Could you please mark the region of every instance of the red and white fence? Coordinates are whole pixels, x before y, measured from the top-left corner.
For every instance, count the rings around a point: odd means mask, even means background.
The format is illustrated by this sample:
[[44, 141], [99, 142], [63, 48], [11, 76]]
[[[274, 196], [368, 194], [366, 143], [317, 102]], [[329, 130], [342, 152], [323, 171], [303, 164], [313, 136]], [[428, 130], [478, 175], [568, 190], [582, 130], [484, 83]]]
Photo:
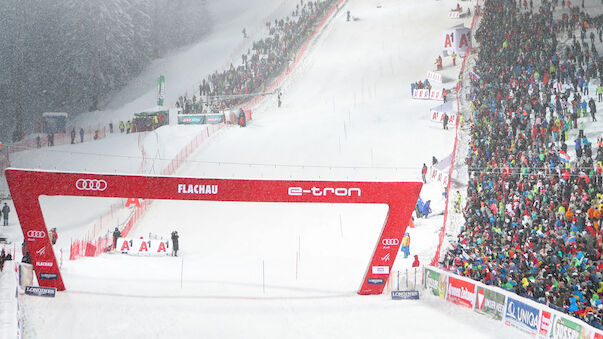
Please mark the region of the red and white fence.
[[[48, 136], [43, 134], [40, 134], [34, 138], [32, 134], [30, 138], [22, 140], [16, 143], [4, 146], [0, 150], [0, 176], [4, 176], [4, 169], [5, 169], [11, 166], [10, 158], [13, 153], [45, 147], [50, 147]], [[106, 126], [99, 124], [84, 128], [84, 142], [105, 138], [107, 135]], [[56, 146], [70, 144], [71, 142], [71, 138], [70, 133], [56, 133], [53, 137], [53, 145]], [[79, 130], [76, 130], [76, 135], [75, 142], [80, 144], [81, 140]]]
[[[84, 256], [97, 256], [112, 249], [113, 243], [113, 236], [109, 233], [108, 224], [102, 224], [103, 216], [101, 216], [91, 232], [92, 233], [83, 239], [71, 241], [70, 252], [70, 260], [75, 260]], [[199, 133], [188, 143], [184, 146], [161, 172], [162, 175], [172, 175], [200, 145], [219, 130], [225, 126], [224, 124], [215, 124], [213, 125], [203, 125], [204, 129]], [[134, 226], [143, 216], [152, 201], [150, 200], [141, 200], [139, 209], [138, 206], [131, 215], [121, 231], [122, 237], [126, 237]], [[104, 215], [113, 219], [113, 214], [117, 208], [123, 207], [123, 201], [118, 204], [111, 206], [111, 211]], [[107, 234], [99, 236], [103, 229], [107, 229]], [[142, 152], [144, 148], [140, 146]]]
[[[162, 175], [170, 175], [174, 173], [198, 147], [202, 143], [210, 137], [216, 132], [225, 126], [224, 124], [216, 124], [212, 125], [204, 125], [205, 129], [194, 138], [185, 146], [180, 151], [161, 172]], [[112, 235], [103, 236], [105, 237], [72, 241], [70, 253], [70, 260], [74, 260], [82, 256], [96, 256], [113, 246]], [[296, 58], [283, 73], [268, 86], [265, 92], [271, 91], [279, 87], [289, 73], [290, 74], [301, 59], [307, 48], [310, 42], [322, 28], [328, 20], [339, 8], [339, 5], [344, 1], [340, 0], [326, 13], [324, 17], [315, 28], [297, 53]], [[134, 212], [125, 225], [121, 232], [121, 237], [127, 237], [132, 228], [143, 216], [151, 202], [150, 200], [141, 201], [140, 208], [136, 208]], [[258, 96], [243, 105], [247, 120], [251, 120], [251, 112], [250, 107], [259, 104], [266, 96]], [[143, 158], [140, 169], [144, 169], [144, 162], [146, 158], [146, 154], [139, 138], [139, 145]]]
[[[448, 217], [448, 208], [451, 194], [447, 194], [445, 202], [443, 225], [440, 232], [438, 245], [431, 263], [432, 266], [437, 266], [439, 260], [441, 249], [444, 239]], [[450, 187], [458, 145], [459, 123], [460, 119], [456, 119], [455, 124], [455, 138], [451, 162], [449, 170], [447, 183], [446, 192], [450, 192]], [[460, 117], [460, 108], [461, 86], [461, 82], [457, 82], [456, 88], [457, 116]], [[463, 58], [460, 74], [462, 74], [465, 70], [467, 60], [471, 52], [468, 48]], [[473, 32], [477, 16], [479, 11], [475, 9], [470, 30]], [[476, 6], [479, 7], [479, 0]]]

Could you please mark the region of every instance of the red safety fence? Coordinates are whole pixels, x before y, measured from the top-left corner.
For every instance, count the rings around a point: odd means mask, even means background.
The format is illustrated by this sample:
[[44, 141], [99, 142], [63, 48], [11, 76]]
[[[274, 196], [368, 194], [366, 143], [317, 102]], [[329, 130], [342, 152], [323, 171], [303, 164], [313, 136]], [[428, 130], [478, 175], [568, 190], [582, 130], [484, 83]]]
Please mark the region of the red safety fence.
[[[207, 128], [197, 135], [186, 145], [179, 152], [161, 172], [161, 175], [170, 175], [174, 173], [199, 146], [216, 132], [225, 126], [224, 124], [218, 124], [214, 125], [203, 125]], [[96, 256], [105, 251], [110, 250], [113, 244], [111, 234], [96, 240], [80, 240], [72, 241], [70, 253], [70, 260], [74, 260], [83, 256]], [[284, 81], [285, 77], [291, 73], [307, 49], [309, 44], [322, 28], [330, 17], [338, 10], [343, 0], [339, 0], [332, 8], [328, 10], [324, 17], [318, 24], [298, 52], [295, 59], [280, 76], [273, 81], [265, 91], [271, 91], [278, 87]], [[134, 226], [143, 216], [152, 200], [145, 200], [140, 203], [140, 208], [137, 208], [125, 225], [121, 233], [121, 237], [126, 237]], [[261, 102], [265, 97], [263, 96], [258, 96], [243, 105], [247, 120], [251, 120], [251, 112], [250, 107], [254, 106]], [[144, 170], [146, 155], [139, 136], [139, 146], [143, 158], [138, 172]], [[102, 241], [108, 246], [99, 246], [98, 241]], [[231, 118], [226, 121], [232, 123]]]
[[75, 260], [81, 257], [92, 257], [100, 255], [102, 253], [106, 252], [111, 249], [112, 243], [112, 235], [108, 235], [96, 238], [95, 240], [72, 240], [70, 246], [70, 255], [69, 260]]
[[[459, 127], [460, 125], [460, 115], [461, 117], [460, 108], [461, 86], [461, 82], [459, 81], [456, 86], [457, 116], [455, 127], [455, 138], [449, 171], [448, 176], [448, 181], [446, 189], [446, 196], [443, 223], [439, 236], [438, 246], [431, 262], [431, 266], [437, 266], [439, 261], [441, 249], [446, 231], [446, 226], [448, 218], [448, 209], [451, 193], [450, 195], [450, 190], [452, 175], [454, 171], [455, 160], [457, 151]], [[460, 73], [462, 74], [465, 70], [466, 62], [472, 51], [468, 48], [463, 59]], [[479, 2], [477, 2], [471, 26], [471, 32], [473, 33], [475, 22], [478, 14]]]
[[[84, 256], [97, 256], [112, 249], [113, 243], [113, 235], [108, 233], [103, 236], [97, 236], [104, 227], [102, 221], [104, 217], [101, 216], [92, 231], [92, 235], [88, 235], [86, 239], [78, 240], [72, 240], [70, 248], [70, 260], [74, 260]], [[204, 125], [204, 130], [199, 133], [188, 143], [182, 148], [164, 169], [161, 173], [163, 175], [170, 175], [174, 173], [199, 146], [226, 125], [222, 124], [216, 124], [214, 125]], [[140, 207], [135, 209], [121, 231], [121, 236], [126, 237], [134, 226], [142, 217], [147, 210], [152, 200], [144, 200], [140, 202]], [[111, 217], [114, 211], [114, 207], [120, 208], [124, 205], [121, 202], [111, 206], [111, 211], [105, 215]], [[139, 147], [143, 150], [141, 142], [139, 140]]]

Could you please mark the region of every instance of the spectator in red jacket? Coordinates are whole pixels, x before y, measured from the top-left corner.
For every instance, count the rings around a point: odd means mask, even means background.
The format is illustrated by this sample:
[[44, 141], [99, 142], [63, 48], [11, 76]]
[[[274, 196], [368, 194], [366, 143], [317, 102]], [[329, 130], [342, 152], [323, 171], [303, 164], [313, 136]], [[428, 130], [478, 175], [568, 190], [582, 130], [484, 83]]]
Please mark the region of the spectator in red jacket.
[[418, 260], [418, 255], [415, 254], [414, 256], [414, 260], [412, 266], [413, 267], [419, 267], [420, 265], [419, 258]]

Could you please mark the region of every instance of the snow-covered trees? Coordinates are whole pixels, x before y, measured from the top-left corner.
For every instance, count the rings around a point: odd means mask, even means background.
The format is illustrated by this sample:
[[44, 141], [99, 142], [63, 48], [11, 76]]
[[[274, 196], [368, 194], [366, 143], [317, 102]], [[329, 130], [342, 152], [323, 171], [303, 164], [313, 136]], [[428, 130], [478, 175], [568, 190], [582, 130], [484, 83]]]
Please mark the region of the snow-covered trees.
[[190, 43], [200, 38], [208, 29], [205, 1], [193, 0], [2, 0], [0, 4], [0, 88], [0, 140], [8, 140], [16, 128], [27, 132], [33, 129], [36, 115], [45, 111], [65, 111], [75, 114], [79, 112], [100, 109], [104, 98], [113, 91], [117, 90], [146, 66], [152, 58], [163, 55], [167, 49]]

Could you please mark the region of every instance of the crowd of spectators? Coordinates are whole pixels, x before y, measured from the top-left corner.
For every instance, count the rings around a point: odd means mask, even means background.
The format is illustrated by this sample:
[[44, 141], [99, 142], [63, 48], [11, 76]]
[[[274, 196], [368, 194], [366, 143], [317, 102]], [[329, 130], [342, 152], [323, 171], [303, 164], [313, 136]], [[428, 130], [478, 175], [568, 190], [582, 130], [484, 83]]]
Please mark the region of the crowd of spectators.
[[[601, 269], [603, 206], [603, 141], [591, 122], [596, 116], [580, 115], [581, 102], [598, 95], [592, 89], [602, 90], [603, 64], [596, 47], [601, 48], [603, 16], [591, 17], [580, 4], [543, 0], [539, 8], [523, 0], [486, 0], [483, 5], [482, 18], [475, 36], [480, 45], [477, 61], [472, 71], [480, 76], [471, 80], [468, 97], [471, 101], [470, 141], [466, 161], [469, 176], [466, 202], [462, 211], [465, 221], [457, 238], [440, 262], [449, 271], [509, 290], [575, 316], [598, 328], [602, 328], [603, 279]], [[597, 139], [596, 152], [592, 151], [592, 142]], [[574, 150], [567, 151], [567, 143], [574, 146]]]
[[423, 81], [419, 80], [419, 81], [411, 83], [411, 95], [412, 95], [415, 89], [426, 89], [431, 90], [432, 87], [428, 79], [426, 79]]
[[199, 86], [199, 96], [195, 95], [191, 97], [181, 96], [175, 105], [186, 114], [225, 111], [250, 99], [256, 94], [262, 93], [271, 80], [283, 72], [290, 63], [296, 58], [296, 54], [302, 45], [312, 33], [315, 27], [337, 0], [311, 1], [307, 2], [302, 0], [291, 14], [284, 19], [267, 22], [266, 26], [269, 33], [267, 37], [253, 42], [251, 49], [241, 56], [241, 64], [235, 67], [231, 64], [229, 68], [221, 72], [216, 71], [202, 80]]

